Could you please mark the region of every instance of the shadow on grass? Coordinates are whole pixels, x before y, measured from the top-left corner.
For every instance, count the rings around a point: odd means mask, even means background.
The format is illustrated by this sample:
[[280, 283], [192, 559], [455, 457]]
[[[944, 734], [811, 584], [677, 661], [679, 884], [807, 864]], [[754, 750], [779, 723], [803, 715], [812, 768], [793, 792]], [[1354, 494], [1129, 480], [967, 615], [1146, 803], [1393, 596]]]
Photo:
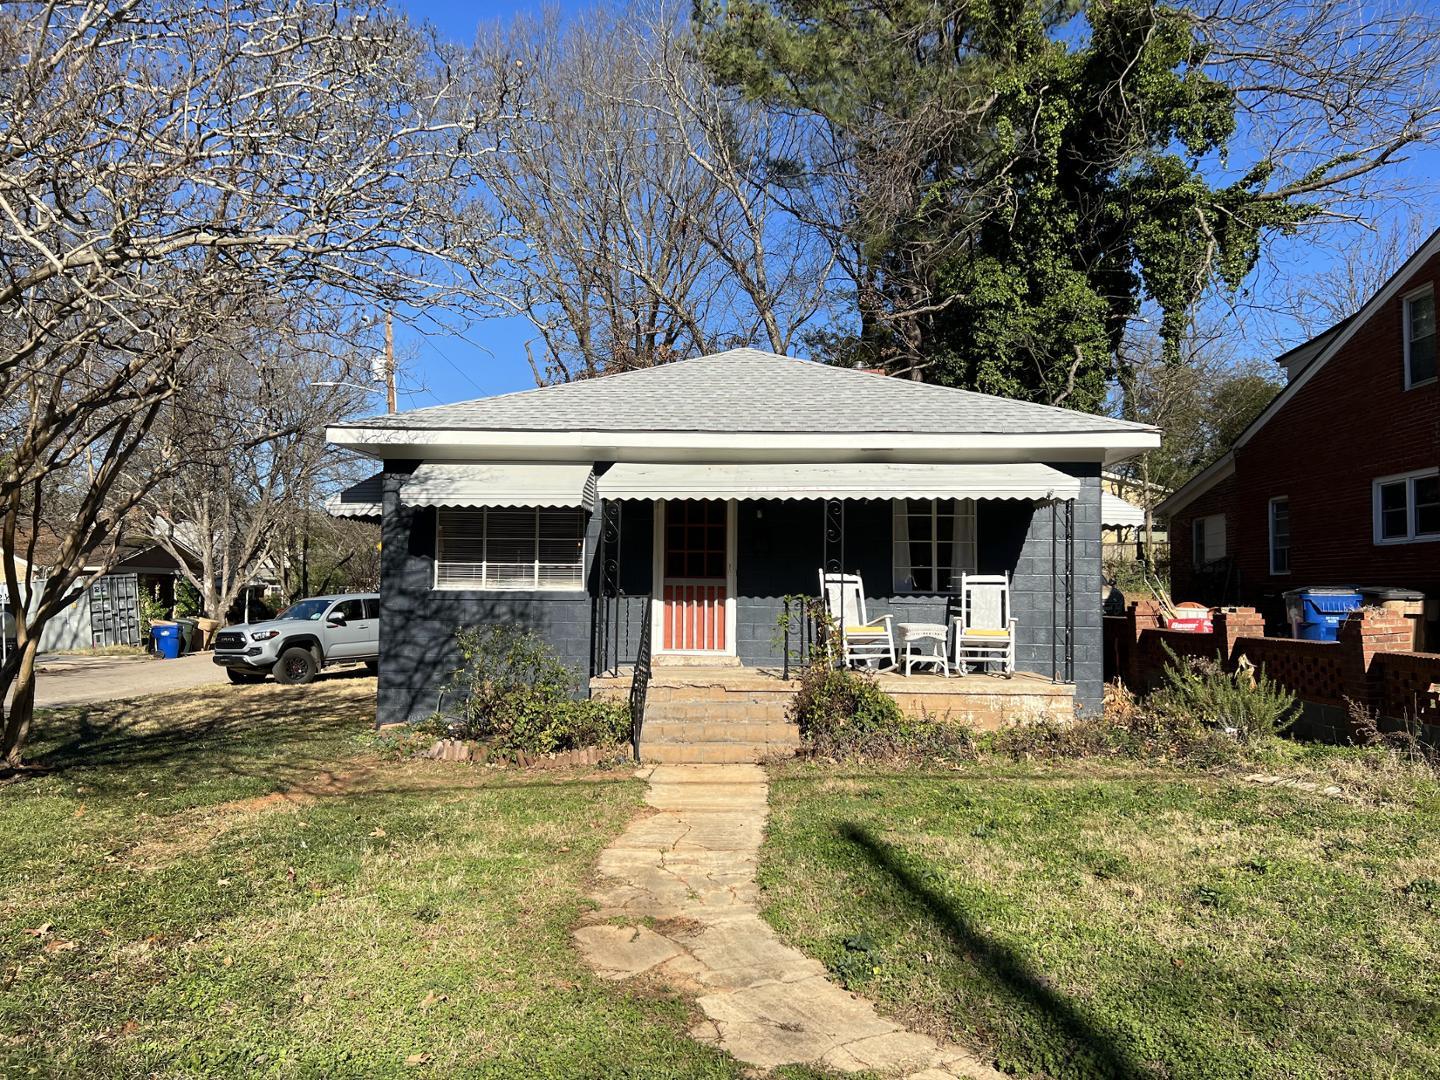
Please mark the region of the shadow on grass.
[[373, 728], [373, 701], [346, 672], [315, 685], [286, 687], [271, 685], [255, 687], [205, 686], [136, 699], [37, 710], [31, 761], [38, 775], [85, 771], [90, 784], [100, 782], [107, 771], [117, 774], [150, 767], [185, 770], [187, 777], [223, 775], [280, 777], [336, 763], [345, 740]]
[[[407, 759], [389, 760], [385, 751], [365, 746], [358, 738], [374, 730], [374, 696], [343, 674], [324, 683], [305, 686], [202, 687], [128, 701], [51, 709], [37, 719], [34, 769], [9, 782], [61, 775], [80, 780], [93, 793], [133, 796], [137, 783], [153, 788], [156, 772], [173, 776], [175, 791], [194, 791], [202, 804], [273, 791], [370, 799], [423, 791], [429, 798], [494, 786], [592, 787], [598, 782], [630, 779], [628, 769], [592, 770], [578, 777], [566, 769], [555, 772], [481, 768], [457, 763], [414, 770]], [[241, 781], [240, 788], [222, 782]]]
[[839, 828], [843, 838], [858, 848], [875, 867], [889, 876], [913, 906], [945, 930], [953, 945], [989, 980], [1029, 1009], [1069, 1050], [1078, 1075], [1119, 1079], [1152, 1077], [1155, 1073], [1133, 1061], [1113, 1036], [1089, 1019], [1080, 1008], [1050, 986], [1046, 978], [1013, 950], [990, 939], [954, 904], [919, 878], [888, 845], [861, 827], [849, 822]]

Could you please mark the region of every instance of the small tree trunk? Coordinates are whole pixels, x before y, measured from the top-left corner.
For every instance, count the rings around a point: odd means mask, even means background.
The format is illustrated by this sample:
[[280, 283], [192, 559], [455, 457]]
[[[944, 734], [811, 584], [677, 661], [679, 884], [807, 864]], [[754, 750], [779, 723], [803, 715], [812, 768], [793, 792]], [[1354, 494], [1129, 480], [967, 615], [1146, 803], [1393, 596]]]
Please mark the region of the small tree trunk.
[[3, 739], [0, 743], [0, 753], [6, 766], [17, 768], [21, 765], [23, 752], [33, 717], [35, 693], [35, 659], [38, 653], [38, 636], [26, 640], [16, 645], [20, 653], [18, 668], [8, 686], [0, 679], [0, 701], [13, 687], [14, 697], [5, 713]]

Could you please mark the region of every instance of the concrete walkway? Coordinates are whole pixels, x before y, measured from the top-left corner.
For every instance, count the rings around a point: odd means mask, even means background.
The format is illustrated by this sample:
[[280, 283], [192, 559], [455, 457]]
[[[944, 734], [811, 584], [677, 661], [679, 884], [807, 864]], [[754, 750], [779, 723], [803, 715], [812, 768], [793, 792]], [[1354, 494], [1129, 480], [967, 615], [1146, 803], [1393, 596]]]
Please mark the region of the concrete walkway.
[[768, 790], [763, 769], [755, 765], [660, 765], [647, 770], [649, 814], [634, 821], [602, 854], [598, 866], [603, 881], [594, 896], [600, 907], [574, 935], [585, 958], [602, 976], [618, 981], [646, 974], [694, 995], [705, 1018], [690, 1034], [762, 1069], [807, 1062], [840, 1072], [870, 1071], [922, 1080], [963, 1077], [992, 1079], [1001, 1076], [965, 1050], [910, 1032], [878, 1015], [870, 1002], [830, 982], [822, 965], [781, 942], [759, 915], [755, 869], [766, 816]]

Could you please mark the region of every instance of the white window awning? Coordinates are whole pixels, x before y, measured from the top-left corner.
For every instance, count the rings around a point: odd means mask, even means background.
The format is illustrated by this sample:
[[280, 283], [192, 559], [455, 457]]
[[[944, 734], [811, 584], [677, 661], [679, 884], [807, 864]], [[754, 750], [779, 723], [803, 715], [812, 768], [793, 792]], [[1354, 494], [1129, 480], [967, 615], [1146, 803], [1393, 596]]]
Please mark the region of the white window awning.
[[377, 473], [330, 496], [326, 501], [327, 512], [333, 516], [364, 519], [381, 519], [383, 508], [383, 473]]
[[1144, 525], [1145, 513], [1143, 509], [1116, 495], [1102, 491], [1102, 527], [1132, 527]]
[[708, 499], [776, 499], [965, 498], [980, 499], [1067, 500], [1079, 496], [1080, 480], [1040, 463], [992, 464], [911, 464], [870, 462], [866, 463], [739, 464], [690, 464], [616, 463], [598, 477], [600, 497], [607, 500], [677, 498]]
[[404, 505], [420, 507], [575, 507], [593, 510], [595, 503], [595, 478], [590, 464], [546, 463], [465, 463], [425, 462], [403, 483], [400, 500]]

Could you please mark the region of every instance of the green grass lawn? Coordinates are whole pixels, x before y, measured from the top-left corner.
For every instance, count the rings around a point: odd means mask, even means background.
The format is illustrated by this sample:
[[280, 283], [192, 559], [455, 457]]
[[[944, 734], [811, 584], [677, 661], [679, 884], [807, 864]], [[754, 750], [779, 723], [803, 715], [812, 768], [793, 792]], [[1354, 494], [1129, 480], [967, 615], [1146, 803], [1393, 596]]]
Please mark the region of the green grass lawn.
[[583, 969], [569, 939], [596, 855], [640, 806], [641, 786], [628, 772], [533, 774], [384, 758], [365, 737], [373, 721], [374, 681], [354, 678], [305, 687], [224, 687], [43, 716], [35, 749], [52, 773], [0, 787], [0, 1076], [382, 1076], [730, 1077], [740, 1075], [734, 1061], [687, 1039], [691, 1005], [664, 993], [603, 983]]
[[1389, 795], [1342, 799], [1180, 771], [1064, 763], [1044, 766], [978, 765], [947, 774], [790, 766], [775, 771], [771, 824], [760, 871], [768, 918], [787, 939], [819, 958], [902, 1022], [990, 1053], [1008, 1072], [1049, 1077], [1432, 1077], [1440, 1075], [1440, 804], [1432, 784], [1396, 783]]

